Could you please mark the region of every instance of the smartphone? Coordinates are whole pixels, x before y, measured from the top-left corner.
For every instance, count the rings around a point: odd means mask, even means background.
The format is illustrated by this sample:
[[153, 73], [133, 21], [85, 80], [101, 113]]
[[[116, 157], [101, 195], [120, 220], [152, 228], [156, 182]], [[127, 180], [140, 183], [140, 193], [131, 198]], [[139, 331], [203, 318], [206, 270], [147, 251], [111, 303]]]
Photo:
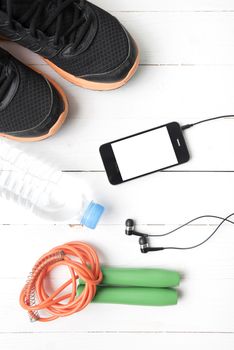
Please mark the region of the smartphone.
[[109, 181], [113, 185], [117, 185], [131, 180], [182, 164], [188, 161], [190, 157], [183, 134], [183, 132], [180, 126], [176, 121], [168, 124], [161, 126], [107, 143], [100, 147], [100, 153]]

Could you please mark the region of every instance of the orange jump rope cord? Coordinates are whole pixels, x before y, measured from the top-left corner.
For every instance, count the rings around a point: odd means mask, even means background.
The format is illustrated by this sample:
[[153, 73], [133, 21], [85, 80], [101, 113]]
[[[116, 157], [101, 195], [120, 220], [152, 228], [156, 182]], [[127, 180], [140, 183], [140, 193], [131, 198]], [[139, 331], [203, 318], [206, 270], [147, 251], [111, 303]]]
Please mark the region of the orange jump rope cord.
[[[71, 315], [84, 309], [92, 300], [96, 293], [96, 286], [101, 283], [103, 277], [102, 274], [98, 257], [94, 249], [90, 246], [81, 242], [71, 242], [66, 244], [56, 247], [41, 257], [34, 266], [26, 284], [23, 289], [20, 296], [20, 303], [23, 308], [28, 311], [31, 321], [35, 321], [46, 322], [54, 320], [58, 318]], [[48, 295], [45, 289], [45, 280], [50, 272], [58, 266], [67, 266], [72, 277], [50, 295]], [[77, 296], [77, 279], [81, 278], [86, 284], [84, 290], [80, 296]], [[70, 284], [72, 287], [72, 292], [65, 294], [61, 294]], [[44, 310], [50, 315], [47, 317], [41, 317], [38, 312]]]

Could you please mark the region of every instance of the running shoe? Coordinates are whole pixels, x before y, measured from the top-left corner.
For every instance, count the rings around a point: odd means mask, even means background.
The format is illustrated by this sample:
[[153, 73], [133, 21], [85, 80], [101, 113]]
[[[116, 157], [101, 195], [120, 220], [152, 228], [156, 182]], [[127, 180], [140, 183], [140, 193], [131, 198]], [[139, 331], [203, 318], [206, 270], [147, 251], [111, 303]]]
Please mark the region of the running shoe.
[[41, 55], [52, 68], [65, 79], [81, 87], [97, 90], [109, 90], [118, 88], [125, 84], [134, 74], [139, 64], [139, 55], [137, 47], [131, 36], [115, 17], [96, 6], [84, 0], [0, 0], [0, 36], [4, 39], [14, 41]]
[[19, 141], [39, 141], [55, 134], [65, 120], [67, 114], [68, 106], [66, 97], [62, 90], [55, 82], [24, 65], [4, 50], [0, 48], [0, 136]]

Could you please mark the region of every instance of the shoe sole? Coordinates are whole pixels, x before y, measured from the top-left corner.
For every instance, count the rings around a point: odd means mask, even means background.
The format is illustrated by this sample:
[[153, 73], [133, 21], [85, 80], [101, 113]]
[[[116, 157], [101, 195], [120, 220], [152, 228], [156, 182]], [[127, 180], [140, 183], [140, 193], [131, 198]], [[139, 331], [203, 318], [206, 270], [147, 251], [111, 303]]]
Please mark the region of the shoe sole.
[[42, 57], [45, 62], [63, 78], [68, 81], [80, 87], [92, 90], [103, 91], [105, 91], [117, 89], [123, 86], [124, 85], [132, 78], [136, 71], [138, 67], [140, 62], [140, 57], [139, 52], [138, 50], [138, 54], [134, 64], [129, 72], [125, 78], [117, 82], [111, 83], [101, 83], [89, 81], [81, 78], [79, 78], [73, 75], [68, 73], [57, 66], [49, 60]]
[[57, 83], [52, 79], [45, 74], [34, 68], [30, 67], [33, 70], [47, 79], [55, 88], [61, 97], [63, 101], [64, 105], [64, 110], [60, 116], [59, 117], [57, 121], [49, 131], [47, 134], [37, 137], [20, 137], [8, 135], [9, 134], [0, 133], [0, 137], [3, 137], [12, 140], [23, 142], [34, 142], [41, 141], [50, 137], [56, 134], [57, 132], [61, 127], [65, 121], [68, 114], [68, 101], [66, 96], [63, 90], [58, 83]]

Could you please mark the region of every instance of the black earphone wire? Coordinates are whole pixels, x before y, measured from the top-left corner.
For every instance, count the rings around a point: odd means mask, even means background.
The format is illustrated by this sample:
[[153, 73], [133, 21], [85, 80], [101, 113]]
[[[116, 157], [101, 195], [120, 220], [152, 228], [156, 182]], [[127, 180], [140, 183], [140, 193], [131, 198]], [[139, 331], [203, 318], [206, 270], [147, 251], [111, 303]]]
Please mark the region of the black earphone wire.
[[165, 250], [189, 250], [197, 248], [201, 246], [210, 240], [224, 223], [226, 222], [230, 223], [234, 225], [234, 222], [228, 219], [230, 219], [233, 215], [234, 217], [234, 213], [232, 213], [225, 218], [213, 215], [205, 215], [197, 217], [182, 225], [171, 231], [164, 234], [158, 235], [147, 235], [147, 237], [163, 237], [175, 232], [187, 226], [193, 222], [194, 222], [203, 218], [214, 218], [222, 220], [218, 226], [216, 228], [210, 235], [210, 236], [200, 243], [190, 247], [166, 247], [162, 249]]
[[[234, 213], [224, 218], [220, 217], [211, 215], [206, 215], [198, 217], [190, 221], [185, 224], [180, 226], [174, 230], [171, 231], [167, 233], [160, 235], [148, 235], [148, 237], [161, 237], [166, 236], [179, 230], [195, 221], [196, 221], [203, 218], [216, 218], [222, 220], [221, 222], [209, 237], [205, 240], [199, 244], [189, 247], [185, 248], [179, 247], [168, 247], [163, 249], [167, 249], [186, 250], [196, 248], [204, 244], [210, 239], [214, 236], [214, 235], [224, 223], [224, 222], [228, 222], [232, 224], [234, 224], [234, 222], [228, 219], [234, 215]], [[221, 119], [234, 118], [234, 115], [222, 115], [224, 116], [220, 116], [206, 119], [190, 124], [189, 124], [182, 126], [182, 130], [185, 130], [197, 125], [204, 123]]]
[[199, 216], [193, 219], [178, 227], [177, 228], [170, 231], [166, 233], [162, 234], [146, 234], [146, 236], [151, 237], [163, 237], [171, 234], [185, 227], [198, 220], [205, 218], [213, 218], [228, 222], [232, 224], [234, 224], [234, 221], [229, 220], [230, 217], [234, 215], [234, 213], [225, 218], [219, 216], [211, 215], [207, 215]]
[[[213, 218], [217, 219], [222, 220], [218, 226], [216, 228], [211, 234], [210, 236], [200, 243], [196, 245], [189, 247], [166, 247], [159, 250], [167, 250], [171, 249], [178, 250], [187, 250], [196, 248], [201, 246], [211, 239], [223, 224], [226, 222], [230, 223], [234, 225], [234, 221], [228, 219], [233, 216], [234, 216], [234, 212], [225, 218], [213, 215], [207, 215], [199, 216], [195, 218], [180, 226], [173, 230], [163, 234], [143, 234], [135, 232], [139, 236], [152, 238], [155, 237], [164, 237], [169, 235], [185, 227], [198, 220], [205, 218]], [[190, 124], [184, 125], [181, 128], [183, 131], [197, 125], [204, 123], [221, 119], [233, 118], [234, 120], [234, 115], [222, 115], [224, 116], [219, 116], [206, 119]]]
[[230, 118], [234, 118], [234, 115], [222, 115], [224, 116], [220, 116], [206, 119], [190, 124], [189, 124], [182, 126], [182, 130], [185, 130], [197, 125], [208, 122], [220, 119]]

